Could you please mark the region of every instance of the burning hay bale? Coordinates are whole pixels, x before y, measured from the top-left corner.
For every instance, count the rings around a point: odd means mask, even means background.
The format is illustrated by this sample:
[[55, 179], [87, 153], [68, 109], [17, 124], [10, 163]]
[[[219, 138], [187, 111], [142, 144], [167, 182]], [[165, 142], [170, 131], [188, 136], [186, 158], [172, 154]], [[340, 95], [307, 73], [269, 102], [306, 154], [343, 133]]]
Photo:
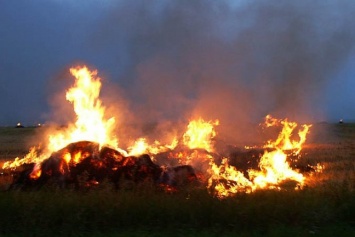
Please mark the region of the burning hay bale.
[[[73, 183], [76, 190], [84, 186], [86, 187], [100, 184], [105, 180], [110, 182], [119, 190], [121, 181], [130, 181], [136, 184], [148, 181], [156, 185], [161, 184], [172, 186], [180, 186], [191, 182], [195, 180], [196, 176], [191, 166], [181, 166], [165, 169], [154, 163], [149, 155], [145, 154], [137, 157], [131, 156], [124, 156], [116, 150], [108, 147], [99, 148], [99, 144], [94, 142], [84, 141], [72, 143], [60, 150], [52, 154], [49, 158], [38, 164], [31, 163], [23, 165], [15, 171], [14, 180], [9, 189], [19, 189], [23, 190], [34, 189], [38, 189], [49, 183], [64, 189]], [[84, 185], [80, 181], [82, 175], [85, 175]]]
[[[77, 189], [99, 185], [105, 181], [112, 183], [116, 189], [123, 188], [125, 182], [135, 184], [149, 182], [155, 185], [176, 189], [190, 184], [203, 183], [213, 195], [222, 198], [231, 196], [238, 192], [251, 192], [258, 189], [281, 189], [284, 182], [293, 181], [299, 187], [303, 187], [306, 177], [299, 171], [306, 170], [297, 160], [311, 125], [306, 124], [299, 126], [296, 122], [291, 122], [286, 119], [277, 119], [267, 115], [261, 129], [273, 135], [275, 130], [280, 130], [276, 139], [267, 140], [265, 144], [234, 151], [229, 154], [222, 154], [216, 150], [215, 143], [216, 132], [215, 127], [219, 125], [219, 119], [207, 121], [198, 117], [191, 119], [184, 132], [180, 138], [175, 136], [171, 137], [171, 142], [164, 144], [157, 140], [153, 141], [142, 137], [132, 142], [132, 146], [127, 146], [127, 151], [118, 147], [118, 140], [114, 133], [114, 117], [109, 118], [104, 114], [105, 110], [99, 97], [101, 83], [96, 71], [91, 71], [86, 67], [70, 68], [71, 73], [75, 78], [75, 84], [66, 92], [66, 99], [73, 104], [74, 110], [77, 116], [76, 122], [61, 130], [56, 130], [49, 137], [45, 148], [38, 153], [36, 148], [22, 159], [17, 158], [11, 162], [5, 162], [2, 169], [14, 169], [14, 180], [10, 189], [29, 189], [40, 188], [49, 183], [63, 188], [73, 186]], [[155, 164], [150, 155], [154, 156]], [[168, 165], [162, 167], [157, 164]]]
[[162, 184], [168, 185], [174, 187], [180, 187], [185, 186], [191, 184], [197, 184], [198, 180], [197, 176], [193, 167], [189, 165], [182, 165], [178, 166], [169, 168], [165, 168], [160, 177], [159, 182]]
[[28, 164], [24, 164], [17, 168], [11, 172], [7, 173], [7, 175], [11, 175], [13, 177], [13, 181], [10, 185], [8, 189], [9, 190], [20, 189], [25, 190], [25, 189], [30, 187], [34, 187], [34, 180], [33, 180], [29, 178], [32, 171], [35, 166], [35, 163], [30, 163]]

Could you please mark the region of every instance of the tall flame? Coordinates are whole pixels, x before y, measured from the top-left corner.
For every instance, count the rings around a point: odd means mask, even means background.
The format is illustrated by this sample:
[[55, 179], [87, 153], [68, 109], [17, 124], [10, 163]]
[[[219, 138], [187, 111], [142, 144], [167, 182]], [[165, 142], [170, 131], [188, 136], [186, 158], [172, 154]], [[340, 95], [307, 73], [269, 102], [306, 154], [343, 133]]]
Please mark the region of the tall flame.
[[[266, 149], [260, 158], [259, 169], [252, 169], [242, 172], [235, 167], [228, 164], [228, 158], [223, 158], [219, 166], [215, 160], [215, 150], [213, 141], [216, 135], [215, 126], [219, 125], [219, 121], [206, 121], [201, 118], [190, 121], [184, 134], [182, 140], [185, 150], [175, 154], [181, 164], [187, 164], [196, 167], [200, 166], [203, 171], [208, 173], [206, 180], [208, 179], [207, 186], [217, 197], [221, 198], [229, 196], [241, 191], [250, 192], [257, 189], [278, 188], [285, 181], [292, 180], [302, 186], [305, 180], [304, 176], [291, 168], [287, 160], [287, 153], [299, 154], [305, 141], [311, 125], [302, 125], [295, 136], [295, 130], [299, 124], [286, 120], [276, 119], [268, 115], [265, 119], [264, 127], [282, 126], [281, 131], [275, 140], [270, 140], [262, 147]], [[31, 162], [36, 163], [30, 177], [36, 180], [41, 174], [41, 162], [51, 154], [63, 148], [71, 143], [82, 141], [90, 141], [98, 143], [100, 146], [107, 145], [118, 150], [124, 155], [139, 155], [143, 153], [156, 154], [174, 149], [178, 145], [179, 139], [173, 138], [171, 144], [164, 145], [157, 141], [149, 145], [146, 138], [139, 138], [128, 148], [128, 152], [118, 148], [118, 140], [113, 134], [113, 126], [116, 118], [105, 118], [105, 108], [99, 98], [101, 86], [101, 80], [97, 75], [97, 71], [90, 71], [87, 66], [70, 68], [70, 72], [75, 78], [74, 86], [67, 91], [66, 98], [73, 105], [76, 116], [76, 122], [61, 130], [49, 136], [47, 145], [42, 153], [38, 154], [39, 148], [32, 148], [30, 153], [22, 159], [17, 158], [13, 161], [4, 163], [3, 168], [14, 168], [20, 165]], [[79, 150], [76, 154], [64, 153], [62, 157], [66, 163], [72, 162], [77, 163], [86, 157]], [[190, 149], [194, 152], [185, 152]]]
[[297, 123], [295, 122], [289, 122], [286, 118], [285, 120], [277, 119], [273, 118], [271, 115], [267, 115], [265, 119], [265, 125], [266, 127], [277, 126], [282, 126], [282, 130], [279, 134], [277, 139], [274, 141], [268, 141], [268, 142], [265, 146], [265, 148], [275, 148], [283, 150], [291, 150], [296, 154], [297, 154], [301, 151], [302, 147], [302, 146], [306, 140], [306, 136], [310, 129], [311, 125], [302, 125], [302, 129], [300, 129], [298, 133], [299, 139], [300, 140], [292, 140], [293, 133], [296, 127], [297, 127]]
[[117, 139], [111, 135], [115, 121], [114, 116], [107, 120], [104, 119], [105, 109], [99, 97], [101, 86], [100, 78], [97, 75], [97, 71], [91, 71], [86, 67], [70, 68], [71, 74], [76, 78], [74, 86], [67, 91], [66, 95], [66, 99], [73, 104], [77, 119], [74, 125], [70, 127], [67, 131], [52, 135], [49, 138], [49, 143], [48, 147], [50, 151], [55, 151], [65, 146], [70, 143], [85, 140], [98, 142], [101, 146], [105, 144], [117, 148], [118, 144]]
[[[69, 144], [75, 142], [84, 140], [96, 142], [101, 145], [107, 145], [112, 147], [118, 149], [118, 143], [116, 137], [112, 135], [115, 119], [112, 117], [106, 120], [104, 116], [105, 109], [99, 97], [101, 86], [101, 79], [97, 75], [97, 71], [90, 71], [86, 66], [70, 68], [70, 72], [75, 78], [74, 86], [67, 91], [66, 95], [66, 99], [73, 104], [77, 119], [75, 123], [70, 125], [66, 128], [49, 135], [47, 145], [39, 155], [37, 151], [39, 148], [32, 147], [28, 155], [21, 159], [16, 158], [14, 161], [5, 162], [2, 168], [13, 168], [26, 163], [37, 163], [32, 175], [37, 177], [40, 173], [40, 168], [39, 163], [48, 157], [52, 153], [59, 150]], [[125, 154], [124, 150], [119, 150], [124, 154]], [[37, 172], [37, 176], [33, 174]], [[69, 161], [70, 159], [65, 159]]]

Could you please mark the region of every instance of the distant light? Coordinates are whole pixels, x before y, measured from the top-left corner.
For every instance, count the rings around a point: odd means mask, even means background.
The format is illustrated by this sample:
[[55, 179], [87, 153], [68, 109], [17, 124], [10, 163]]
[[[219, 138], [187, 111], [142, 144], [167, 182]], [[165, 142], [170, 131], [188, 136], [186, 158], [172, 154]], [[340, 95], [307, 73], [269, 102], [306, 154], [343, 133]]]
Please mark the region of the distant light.
[[24, 127], [19, 121], [16, 126], [16, 128], [23, 128]]

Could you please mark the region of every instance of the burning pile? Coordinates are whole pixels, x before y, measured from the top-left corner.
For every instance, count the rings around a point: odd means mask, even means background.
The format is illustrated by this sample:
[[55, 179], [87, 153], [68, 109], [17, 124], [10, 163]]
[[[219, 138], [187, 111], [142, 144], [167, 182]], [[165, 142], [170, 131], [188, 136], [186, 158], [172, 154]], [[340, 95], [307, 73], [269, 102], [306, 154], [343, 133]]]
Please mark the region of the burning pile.
[[[48, 143], [44, 149], [34, 148], [22, 159], [17, 158], [13, 161], [7, 162], [3, 165], [3, 169], [10, 169], [16, 176], [11, 188], [27, 188], [40, 187], [50, 182], [62, 187], [72, 184], [76, 187], [98, 185], [105, 180], [112, 182], [116, 188], [120, 188], [122, 182], [130, 181], [134, 184], [149, 181], [168, 190], [175, 190], [188, 184], [204, 184], [212, 194], [220, 198], [230, 196], [238, 192], [251, 192], [258, 189], [281, 189], [284, 183], [292, 181], [296, 189], [302, 187], [306, 178], [289, 164], [288, 156], [298, 157], [309, 131], [310, 125], [303, 125], [298, 132], [298, 139], [293, 134], [297, 127], [296, 123], [285, 120], [277, 120], [268, 115], [263, 127], [281, 127], [281, 132], [275, 141], [270, 140], [263, 146], [257, 149], [245, 148], [239, 155], [248, 154], [254, 152], [254, 157], [248, 157], [255, 160], [258, 165], [238, 170], [237, 165], [231, 165], [228, 155], [221, 155], [216, 152], [213, 141], [216, 135], [215, 126], [219, 126], [219, 121], [206, 121], [201, 118], [191, 120], [186, 131], [180, 139], [173, 137], [169, 145], [163, 145], [157, 140], [151, 146], [147, 143], [145, 138], [139, 138], [126, 150], [118, 147], [118, 140], [113, 133], [115, 118], [105, 119], [105, 108], [99, 98], [101, 83], [96, 71], [91, 71], [86, 67], [70, 68], [71, 74], [76, 78], [75, 85], [67, 91], [66, 99], [73, 104], [74, 110], [77, 116], [76, 122], [65, 129], [51, 134], [48, 138]], [[79, 180], [85, 173], [86, 177], [83, 183]]]

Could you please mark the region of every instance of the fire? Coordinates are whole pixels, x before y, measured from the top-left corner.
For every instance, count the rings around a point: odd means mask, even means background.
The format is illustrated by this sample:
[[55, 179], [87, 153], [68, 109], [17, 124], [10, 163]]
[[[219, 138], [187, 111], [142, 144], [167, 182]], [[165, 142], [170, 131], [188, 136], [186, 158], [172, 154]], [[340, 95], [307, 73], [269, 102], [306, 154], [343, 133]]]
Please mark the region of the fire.
[[253, 189], [258, 189], [258, 188], [262, 189], [267, 188], [277, 188], [279, 184], [285, 181], [289, 180], [293, 180], [297, 182], [302, 186], [305, 179], [303, 175], [291, 169], [287, 160], [287, 155], [281, 150], [277, 150], [270, 152], [265, 152], [260, 161], [260, 171], [253, 170], [249, 170], [249, 175], [253, 183]]
[[67, 100], [72, 103], [77, 117], [76, 123], [66, 131], [51, 135], [49, 138], [49, 142], [48, 149], [52, 152], [60, 149], [70, 143], [85, 140], [98, 142], [101, 146], [106, 145], [117, 148], [118, 146], [118, 141], [112, 134], [115, 118], [113, 117], [106, 120], [104, 117], [105, 109], [99, 97], [101, 86], [101, 82], [99, 77], [97, 77], [97, 71], [91, 71], [86, 67], [70, 68], [71, 74], [76, 78], [74, 86], [67, 91], [66, 96]]
[[155, 140], [153, 144], [149, 145], [145, 138], [140, 138], [136, 140], [135, 140], [133, 145], [127, 148], [128, 152], [128, 155], [132, 155], [132, 156], [136, 155], [140, 155], [146, 153], [152, 154], [153, 155], [170, 150], [172, 150], [177, 146], [178, 142], [178, 141], [175, 136], [170, 143], [172, 144], [162, 145], [159, 141]]
[[[305, 181], [304, 176], [291, 168], [288, 159], [288, 154], [299, 155], [311, 125], [301, 125], [296, 133], [299, 124], [287, 120], [275, 119], [269, 115], [265, 117], [264, 128], [276, 127], [281, 128], [276, 140], [269, 140], [262, 148], [266, 150], [260, 156], [259, 167], [241, 171], [236, 167], [229, 164], [229, 158], [221, 156], [215, 151], [214, 140], [217, 134], [215, 128], [219, 124], [219, 120], [207, 121], [201, 118], [190, 120], [185, 132], [180, 140], [175, 137], [172, 138], [170, 144], [163, 144], [156, 140], [150, 143], [148, 138], [139, 138], [131, 143], [132, 145], [125, 150], [118, 148], [118, 140], [113, 133], [115, 121], [114, 117], [109, 118], [105, 117], [105, 109], [100, 98], [101, 80], [97, 75], [97, 71], [90, 71], [87, 66], [70, 68], [70, 73], [75, 77], [75, 84], [66, 92], [66, 98], [73, 106], [76, 117], [76, 121], [65, 129], [55, 132], [48, 137], [48, 144], [42, 149], [34, 148], [22, 159], [17, 158], [13, 161], [4, 163], [3, 169], [12, 169], [27, 163], [34, 163], [32, 171], [29, 175], [31, 179], [35, 180], [47, 173], [41, 166], [43, 161], [54, 153], [59, 156], [59, 172], [64, 174], [68, 169], [66, 165], [76, 165], [86, 158], [94, 157], [92, 162], [101, 167], [101, 161], [95, 157], [99, 157], [100, 149], [104, 146], [117, 150], [109, 155], [120, 163], [125, 155], [126, 159], [120, 165], [134, 167], [135, 157], [144, 154], [155, 155], [166, 152], [170, 158], [176, 159], [180, 165], [185, 165], [184, 168], [191, 167], [203, 175], [199, 179], [205, 182], [209, 191], [219, 198], [227, 197], [239, 192], [252, 192], [259, 189], [281, 189], [282, 184], [288, 181], [296, 182], [298, 187], [302, 187]], [[157, 166], [141, 159], [143, 170], [149, 170], [147, 165]], [[67, 146], [73, 143], [79, 143], [77, 150], [70, 150]], [[245, 149], [256, 149], [246, 145]], [[109, 167], [114, 170], [119, 167]]]
[[[266, 151], [262, 157], [259, 164], [261, 171], [250, 170], [249, 175], [254, 183], [255, 188], [259, 188], [272, 187], [284, 181], [289, 180], [293, 180], [297, 182], [301, 187], [304, 183], [305, 177], [301, 174], [291, 169], [287, 160], [287, 156], [284, 151], [291, 150], [294, 154], [298, 155], [302, 148], [302, 146], [306, 140], [306, 136], [310, 129], [311, 125], [302, 125], [302, 128], [298, 132], [299, 140], [292, 140], [293, 133], [297, 126], [297, 123], [293, 122], [289, 122], [287, 119], [283, 120], [276, 120], [272, 118], [269, 114], [266, 118], [266, 122], [267, 126], [273, 125], [274, 126], [281, 125], [282, 129], [276, 140], [273, 142], [268, 140], [268, 144], [264, 147], [274, 148], [275, 150], [270, 152]], [[271, 119], [273, 122], [269, 123]]]
[[30, 174], [30, 178], [33, 179], [38, 179], [40, 177], [42, 172], [40, 163], [37, 163], [34, 167], [31, 173]]
[[[32, 147], [29, 153], [22, 159], [16, 158], [15, 160], [4, 163], [3, 168], [15, 168], [23, 164], [30, 163], [37, 163], [31, 175], [35, 178], [40, 175], [40, 167], [38, 164], [54, 152], [59, 150], [71, 143], [79, 141], [94, 141], [100, 144], [100, 146], [107, 145], [118, 149], [118, 142], [116, 138], [113, 134], [113, 126], [115, 122], [115, 118], [113, 117], [105, 120], [105, 109], [99, 97], [101, 86], [101, 79], [97, 75], [97, 71], [90, 71], [86, 66], [70, 68], [70, 73], [74, 76], [75, 80], [74, 86], [69, 89], [66, 94], [66, 98], [73, 106], [77, 118], [75, 123], [68, 125], [68, 128], [52, 134], [48, 137], [48, 143], [40, 155], [38, 152], [39, 148]], [[63, 158], [68, 162], [74, 162], [76, 163], [83, 159], [82, 155], [79, 153], [73, 157], [66, 155]], [[121, 153], [126, 154], [123, 150], [119, 149]]]
[[38, 153], [39, 147], [31, 147], [29, 153], [22, 158], [17, 157], [12, 161], [8, 161], [4, 163], [2, 168], [5, 169], [13, 169], [19, 166], [24, 164], [33, 162], [34, 163], [40, 162], [44, 156], [40, 156]]
[[280, 133], [275, 141], [268, 141], [264, 148], [271, 148], [275, 150], [271, 151], [265, 151], [260, 160], [259, 165], [260, 170], [250, 169], [248, 171], [249, 178], [246, 178], [242, 172], [238, 171], [235, 167], [231, 167], [225, 158], [219, 167], [215, 163], [211, 163], [211, 176], [209, 180], [208, 187], [210, 189], [214, 189], [213, 191], [217, 197], [222, 198], [241, 191], [253, 191], [257, 189], [280, 189], [280, 185], [284, 182], [291, 181], [298, 183], [296, 188], [304, 186], [305, 177], [301, 174], [291, 168], [287, 160], [287, 154], [284, 152], [288, 150], [294, 151], [294, 154], [299, 154], [303, 145], [306, 140], [306, 136], [311, 125], [302, 125], [302, 128], [298, 131], [299, 140], [291, 140], [292, 133], [297, 126], [297, 123], [284, 120], [277, 120], [268, 115], [265, 122], [266, 127], [277, 126], [283, 125]]
[[228, 164], [228, 158], [223, 158], [221, 165], [217, 166], [214, 162], [211, 162], [211, 168], [210, 170], [211, 176], [208, 181], [208, 189], [214, 188], [213, 192], [214, 192], [217, 197], [222, 198], [227, 197], [241, 191], [246, 192], [250, 192], [253, 185], [251, 181], [246, 178], [242, 172], [238, 171], [235, 167]]
[[302, 125], [302, 127], [298, 132], [299, 140], [292, 140], [292, 137], [293, 133], [297, 126], [297, 122], [290, 122], [286, 119], [284, 120], [272, 118], [271, 115], [267, 115], [265, 121], [265, 126], [267, 127], [278, 126], [282, 126], [282, 131], [280, 132], [276, 141], [268, 141], [268, 143], [263, 147], [268, 148], [275, 148], [283, 150], [291, 150], [297, 155], [301, 151], [302, 147], [302, 146], [306, 140], [306, 136], [310, 129], [311, 125]]
[[187, 130], [183, 136], [183, 142], [188, 148], [192, 149], [201, 148], [199, 149], [204, 149], [209, 152], [213, 152], [214, 148], [213, 145], [212, 140], [216, 135], [216, 133], [213, 127], [219, 124], [219, 120], [211, 121], [205, 121], [201, 118], [198, 118], [200, 119], [190, 121], [190, 122], [187, 127]]

